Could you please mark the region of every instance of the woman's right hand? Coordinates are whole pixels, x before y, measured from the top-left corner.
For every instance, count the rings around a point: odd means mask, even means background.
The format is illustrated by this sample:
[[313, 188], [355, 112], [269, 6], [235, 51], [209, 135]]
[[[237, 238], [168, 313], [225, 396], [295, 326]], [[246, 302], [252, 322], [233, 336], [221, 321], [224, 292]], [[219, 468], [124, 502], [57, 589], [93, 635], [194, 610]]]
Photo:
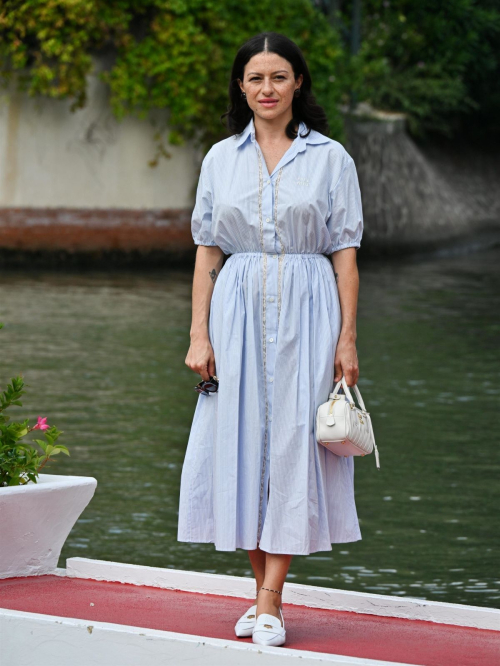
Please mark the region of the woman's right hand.
[[216, 376], [214, 351], [210, 342], [208, 335], [204, 335], [191, 338], [191, 343], [185, 361], [186, 365], [192, 370], [200, 375], [203, 380], [209, 380], [210, 376]]

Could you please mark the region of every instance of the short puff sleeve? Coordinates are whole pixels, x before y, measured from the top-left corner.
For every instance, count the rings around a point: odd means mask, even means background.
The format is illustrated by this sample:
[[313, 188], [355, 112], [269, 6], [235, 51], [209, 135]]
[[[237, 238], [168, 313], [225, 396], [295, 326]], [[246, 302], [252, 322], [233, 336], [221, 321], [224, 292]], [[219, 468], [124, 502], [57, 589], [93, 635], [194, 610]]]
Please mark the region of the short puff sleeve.
[[216, 244], [213, 238], [211, 229], [212, 225], [213, 191], [209, 170], [208, 159], [208, 152], [202, 163], [197, 189], [195, 206], [192, 214], [191, 223], [191, 232], [195, 245], [215, 246]]
[[330, 191], [331, 215], [328, 220], [327, 226], [332, 242], [329, 254], [348, 247], [360, 247], [363, 230], [363, 216], [361, 195], [357, 173], [354, 161], [346, 151], [344, 157], [344, 164], [340, 176]]

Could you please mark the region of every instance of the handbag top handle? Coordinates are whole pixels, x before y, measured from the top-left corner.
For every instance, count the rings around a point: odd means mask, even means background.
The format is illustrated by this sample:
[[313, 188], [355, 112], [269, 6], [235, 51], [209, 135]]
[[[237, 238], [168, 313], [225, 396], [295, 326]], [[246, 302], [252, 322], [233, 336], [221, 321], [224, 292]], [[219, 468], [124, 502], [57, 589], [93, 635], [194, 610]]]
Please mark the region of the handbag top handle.
[[[334, 398], [337, 394], [339, 390], [340, 386], [342, 386], [347, 399], [354, 404], [353, 398], [349, 388], [346, 382], [345, 376], [342, 376], [341, 380], [338, 381], [333, 391], [330, 395], [330, 398]], [[367, 411], [359, 389], [356, 384], [351, 388], [353, 388], [356, 396], [363, 412]]]

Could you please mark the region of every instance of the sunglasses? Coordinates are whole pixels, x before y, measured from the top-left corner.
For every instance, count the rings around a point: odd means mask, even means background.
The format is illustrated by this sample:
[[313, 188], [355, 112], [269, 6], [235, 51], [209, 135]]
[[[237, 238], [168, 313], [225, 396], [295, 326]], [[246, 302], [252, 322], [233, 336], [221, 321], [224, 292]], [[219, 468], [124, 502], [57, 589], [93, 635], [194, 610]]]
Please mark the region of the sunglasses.
[[219, 381], [216, 376], [210, 376], [210, 380], [203, 380], [197, 384], [194, 388], [194, 390], [201, 394], [208, 395], [211, 393], [214, 393], [218, 391]]

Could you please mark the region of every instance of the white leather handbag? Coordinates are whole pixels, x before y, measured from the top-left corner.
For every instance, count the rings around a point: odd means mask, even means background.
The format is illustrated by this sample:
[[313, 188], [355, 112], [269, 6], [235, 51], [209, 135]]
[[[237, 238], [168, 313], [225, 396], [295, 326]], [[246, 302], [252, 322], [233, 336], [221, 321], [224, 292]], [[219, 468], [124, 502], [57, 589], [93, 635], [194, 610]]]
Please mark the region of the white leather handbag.
[[[356, 384], [353, 388], [361, 408], [356, 406], [344, 376], [337, 383], [332, 393], [330, 393], [329, 400], [318, 407], [316, 418], [316, 436], [318, 442], [334, 453], [340, 456], [363, 456], [370, 453], [374, 450], [377, 469], [380, 469], [379, 455], [374, 436], [370, 414], [366, 409], [361, 394]], [[337, 393], [342, 385], [345, 394]]]

